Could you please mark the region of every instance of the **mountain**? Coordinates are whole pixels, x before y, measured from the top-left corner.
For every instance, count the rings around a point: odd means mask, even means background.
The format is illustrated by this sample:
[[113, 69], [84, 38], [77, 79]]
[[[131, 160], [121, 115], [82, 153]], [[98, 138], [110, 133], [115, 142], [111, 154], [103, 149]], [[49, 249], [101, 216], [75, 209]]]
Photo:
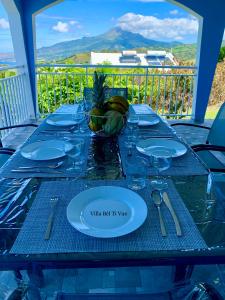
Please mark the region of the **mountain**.
[[103, 34], [93, 37], [84, 37], [80, 39], [63, 42], [61, 42], [49, 47], [45, 47], [38, 49], [38, 60], [42, 60], [47, 61], [64, 59], [73, 55], [77, 53], [85, 53], [93, 51], [100, 51], [104, 50], [117, 51], [134, 49], [139, 48], [169, 48], [182, 44], [177, 42], [166, 42], [151, 40], [143, 37], [142, 35], [130, 32], [124, 31], [119, 28], [114, 28]]

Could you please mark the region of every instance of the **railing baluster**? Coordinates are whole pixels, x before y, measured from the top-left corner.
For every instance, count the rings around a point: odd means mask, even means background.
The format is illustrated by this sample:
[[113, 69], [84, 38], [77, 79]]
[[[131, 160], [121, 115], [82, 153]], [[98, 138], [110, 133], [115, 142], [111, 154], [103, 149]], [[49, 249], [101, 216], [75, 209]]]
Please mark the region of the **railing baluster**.
[[193, 85], [194, 76], [192, 76], [190, 83], [190, 90], [188, 99], [187, 112], [188, 116], [189, 114], [189, 112], [191, 104], [191, 95], [193, 98], [193, 89], [194, 83]]
[[22, 101], [24, 108], [25, 113], [24, 120], [27, 120], [29, 118], [29, 114], [28, 107], [26, 101], [26, 96], [25, 89], [26, 91], [25, 82], [25, 76], [26, 76], [24, 73], [19, 76], [18, 77], [20, 84]]
[[155, 76], [153, 73], [152, 78], [151, 90], [150, 99], [150, 104], [152, 107], [153, 100], [153, 96], [154, 82]]
[[174, 78], [175, 77], [171, 76], [172, 78], [171, 79], [170, 94], [170, 99], [168, 109], [168, 114], [170, 114], [171, 108], [171, 104], [173, 97], [172, 93], [173, 95], [173, 84]]
[[16, 91], [18, 102], [21, 108], [21, 111], [20, 122], [25, 119], [26, 113], [25, 106], [23, 100], [21, 88], [19, 80], [19, 76], [15, 77], [15, 81]]
[[[37, 87], [37, 92], [38, 98], [39, 110], [41, 106], [40, 104], [42, 103], [43, 100], [42, 97], [42, 86], [41, 73], [36, 73], [38, 74]], [[44, 113], [43, 110], [40, 110], [41, 115], [42, 114]]]
[[176, 97], [174, 111], [174, 112], [172, 113], [177, 114], [178, 99], [179, 92], [180, 82], [180, 78], [181, 78], [179, 75], [176, 89]]
[[56, 98], [56, 94], [55, 79], [55, 74], [53, 74], [52, 77], [52, 83], [54, 94], [54, 99], [55, 109], [57, 106]]
[[47, 78], [48, 74], [47, 73], [45, 77], [46, 79], [46, 90], [47, 98], [48, 106], [47, 110], [48, 108], [48, 113], [50, 113], [50, 103], [49, 94], [48, 83], [48, 79]]
[[164, 115], [165, 111], [166, 98], [166, 94], [167, 80], [168, 77], [166, 76], [164, 76], [164, 97], [162, 107], [162, 115]]
[[67, 104], [69, 104], [69, 100], [68, 87], [68, 74], [66, 71], [66, 94]]
[[[93, 71], [95, 70], [107, 68], [115, 68], [115, 72], [105, 72], [108, 76], [107, 84], [111, 87], [129, 87], [129, 94], [133, 102], [141, 102], [148, 103], [153, 106], [156, 110], [164, 115], [166, 114], [166, 106], [168, 102], [168, 108], [172, 116], [172, 104], [175, 111], [174, 115], [190, 115], [187, 112], [187, 97], [186, 89], [183, 85], [183, 94], [181, 94], [182, 104], [180, 113], [180, 107], [178, 112], [178, 103], [180, 92], [181, 92], [180, 87], [181, 76], [183, 76], [186, 86], [189, 74], [173, 74], [175, 73], [168, 74], [168, 70], [175, 70], [180, 69], [195, 70], [194, 67], [171, 67], [133, 66], [114, 66], [92, 65], [83, 65], [83, 70], [74, 73], [73, 68], [81, 68], [81, 65], [47, 65], [50, 67], [62, 67], [62, 72], [48, 72], [43, 69], [36, 71], [40, 81], [39, 92], [41, 94], [41, 82], [40, 78], [42, 75], [47, 76], [52, 76], [52, 84], [55, 91], [59, 86], [60, 94], [60, 104], [65, 102], [70, 103], [75, 101], [71, 98], [72, 94], [77, 97], [77, 93], [76, 88], [79, 87], [79, 93], [82, 98], [84, 83], [87, 87], [91, 86], [93, 78]], [[44, 86], [48, 97], [51, 97], [49, 105], [54, 101], [54, 105], [58, 105], [55, 100], [55, 93], [50, 95], [50, 86]], [[191, 90], [188, 94], [189, 98], [189, 106], [192, 98]], [[177, 78], [178, 86], [174, 86], [175, 77]], [[127, 69], [131, 69], [131, 72], [123, 72]], [[70, 93], [70, 86], [72, 86], [73, 93]], [[39, 93], [39, 99], [44, 98]], [[65, 92], [66, 99], [63, 100], [63, 98]], [[91, 69], [90, 75], [88, 72], [90, 67]], [[145, 70], [145, 72], [141, 72], [141, 70]], [[92, 76], [90, 81], [89, 76]], [[44, 81], [45, 85], [48, 83]], [[166, 69], [165, 73], [162, 72]], [[52, 110], [51, 106], [49, 109]]]
[[145, 78], [145, 83], [144, 98], [144, 102], [146, 103], [147, 102], [146, 99], [147, 94], [148, 80], [148, 68], [146, 69]]
[[60, 73], [59, 77], [60, 87], [60, 99], [59, 103], [61, 106], [63, 102], [62, 99], [62, 78], [61, 80], [62, 75]]
[[3, 105], [5, 113], [6, 121], [6, 126], [9, 126], [10, 124], [9, 114], [7, 104], [8, 106], [8, 99], [5, 86], [5, 82], [6, 78], [3, 82], [2, 88], [4, 100]]
[[160, 92], [160, 75], [158, 75], [158, 83], [157, 96], [156, 107], [156, 111], [158, 114], [159, 106]]
[[186, 88], [186, 85], [187, 77], [185, 77], [183, 87], [183, 91], [181, 99], [181, 100], [180, 114], [182, 115], [183, 111], [184, 104], [184, 100]]

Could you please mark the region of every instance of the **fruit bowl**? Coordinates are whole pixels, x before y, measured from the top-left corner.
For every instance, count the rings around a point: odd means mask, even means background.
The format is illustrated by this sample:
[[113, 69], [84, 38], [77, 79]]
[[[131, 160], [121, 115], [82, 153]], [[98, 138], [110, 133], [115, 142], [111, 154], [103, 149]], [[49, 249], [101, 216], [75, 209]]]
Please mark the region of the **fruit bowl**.
[[118, 115], [116, 111], [109, 111], [104, 115], [96, 115], [89, 113], [88, 116], [88, 124], [91, 131], [96, 135], [102, 137], [110, 137], [119, 135], [123, 129], [126, 123], [127, 118], [126, 114], [124, 115], [119, 114]]

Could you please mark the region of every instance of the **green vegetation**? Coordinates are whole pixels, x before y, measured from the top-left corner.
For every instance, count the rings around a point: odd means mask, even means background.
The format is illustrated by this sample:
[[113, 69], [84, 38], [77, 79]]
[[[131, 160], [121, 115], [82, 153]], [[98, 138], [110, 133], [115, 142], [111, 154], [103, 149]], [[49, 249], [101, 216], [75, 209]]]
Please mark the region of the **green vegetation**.
[[183, 65], [184, 63], [185, 65], [186, 61], [191, 61], [193, 62], [195, 60], [196, 52], [196, 44], [185, 44], [177, 46], [173, 48], [172, 47], [172, 52], [176, 59], [180, 61]]
[[225, 46], [221, 47], [219, 55], [218, 61], [221, 62], [224, 60], [225, 56]]
[[[156, 69], [146, 76], [146, 70], [137, 68], [129, 69], [124, 69], [107, 67], [103, 68], [99, 67], [97, 71], [108, 75], [106, 84], [110, 87], [128, 87], [128, 101], [131, 103], [150, 103], [154, 109], [164, 113], [181, 114], [186, 112], [184, 108], [191, 105], [192, 83], [193, 78], [189, 76], [191, 71], [187, 70], [170, 70], [163, 77], [161, 71]], [[93, 87], [93, 74], [95, 69], [89, 67], [87, 75], [85, 68], [41, 68], [37, 71], [41, 74], [38, 77], [39, 108], [42, 113], [47, 113], [52, 112], [63, 103], [73, 103], [83, 97], [83, 91], [84, 87]], [[180, 76], [175, 76], [178, 75], [183, 74]]]

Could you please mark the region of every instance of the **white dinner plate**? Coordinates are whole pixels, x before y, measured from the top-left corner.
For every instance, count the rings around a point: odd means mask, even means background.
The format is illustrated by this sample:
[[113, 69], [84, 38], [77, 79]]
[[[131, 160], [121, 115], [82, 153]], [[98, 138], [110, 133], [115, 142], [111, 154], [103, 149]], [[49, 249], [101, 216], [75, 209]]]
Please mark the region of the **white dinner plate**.
[[160, 121], [159, 117], [155, 115], [142, 115], [144, 116], [139, 116], [139, 119], [138, 126], [150, 126], [158, 124]]
[[53, 115], [51, 115], [46, 119], [46, 123], [53, 126], [72, 126], [77, 124], [81, 121], [80, 120], [75, 118], [75, 115], [67, 114], [63, 115], [57, 114]]
[[[160, 147], [160, 150], [163, 150], [163, 148], [165, 149], [165, 153], [168, 151], [172, 152], [171, 153], [171, 157], [178, 157], [184, 155], [187, 151], [187, 149], [185, 145], [178, 141], [172, 139], [154, 138], [149, 138], [151, 139], [142, 140], [137, 143], [136, 147], [138, 151], [148, 156], [151, 156], [153, 151]], [[168, 157], [168, 156], [169, 155], [165, 156]]]
[[31, 160], [42, 161], [56, 159], [63, 157], [67, 154], [65, 153], [68, 152], [72, 150], [73, 146], [71, 143], [60, 140], [49, 140], [47, 141], [41, 141], [32, 143], [28, 145], [27, 145], [21, 149], [21, 155], [26, 158]]
[[149, 105], [145, 104], [134, 104], [132, 105], [131, 106], [133, 110], [134, 110], [135, 114], [155, 114], [155, 113]]
[[147, 217], [147, 207], [145, 202], [137, 193], [125, 188], [113, 186], [101, 186], [86, 190], [80, 193], [72, 199], [67, 208], [67, 218], [70, 224], [80, 232], [90, 236], [102, 238], [111, 238], [125, 235], [135, 230], [141, 226]]

